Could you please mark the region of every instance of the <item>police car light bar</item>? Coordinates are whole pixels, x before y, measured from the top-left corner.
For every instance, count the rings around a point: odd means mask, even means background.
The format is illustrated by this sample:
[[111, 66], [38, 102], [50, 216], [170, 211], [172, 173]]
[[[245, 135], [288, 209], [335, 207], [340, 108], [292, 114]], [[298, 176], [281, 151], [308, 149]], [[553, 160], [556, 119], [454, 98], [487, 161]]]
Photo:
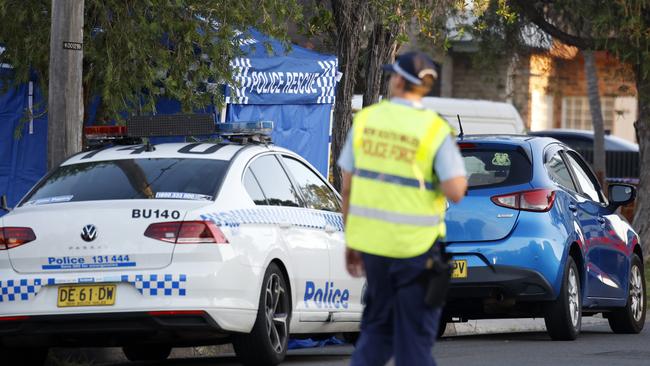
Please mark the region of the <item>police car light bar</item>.
[[215, 123], [214, 116], [210, 114], [176, 114], [172, 115], [136, 116], [129, 118], [127, 122], [129, 137], [154, 137], [177, 136], [207, 136], [215, 134]]
[[271, 134], [273, 130], [273, 121], [259, 121], [257, 122], [245, 122], [223, 123], [217, 124], [217, 128], [216, 132], [217, 134], [234, 142], [246, 143], [251, 142], [263, 142], [261, 143], [271, 142]]
[[84, 128], [84, 134], [87, 139], [104, 139], [104, 140], [120, 138], [126, 136], [127, 132], [126, 126], [88, 126]]
[[84, 128], [87, 143], [90, 148], [95, 148], [110, 144], [131, 144], [142, 143], [141, 138], [152, 137], [179, 136], [212, 136], [217, 135], [234, 143], [271, 143], [271, 134], [273, 130], [273, 122], [267, 121], [221, 123], [215, 124], [213, 116], [206, 114], [187, 114], [185, 115], [173, 115], [139, 116], [130, 118], [127, 122], [127, 126], [88, 126]]
[[273, 121], [259, 121], [257, 122], [245, 122], [223, 123], [218, 124], [216, 132], [220, 135], [271, 135], [273, 128]]

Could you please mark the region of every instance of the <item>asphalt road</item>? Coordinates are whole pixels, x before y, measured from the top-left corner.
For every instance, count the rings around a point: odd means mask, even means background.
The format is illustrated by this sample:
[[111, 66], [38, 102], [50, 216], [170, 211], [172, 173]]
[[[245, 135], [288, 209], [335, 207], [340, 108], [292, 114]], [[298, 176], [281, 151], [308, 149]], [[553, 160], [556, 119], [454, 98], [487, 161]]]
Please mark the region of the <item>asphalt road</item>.
[[[606, 325], [593, 325], [585, 327], [578, 340], [571, 342], [552, 342], [544, 332], [507, 333], [475, 336], [462, 336], [445, 338], [437, 342], [434, 353], [439, 366], [508, 365], [542, 366], [581, 365], [597, 366], [624, 365], [650, 365], [650, 320], [640, 335], [614, 335]], [[331, 346], [323, 348], [291, 351], [283, 365], [318, 366], [338, 366], [348, 365], [350, 356], [353, 351], [352, 346]], [[125, 366], [144, 365], [167, 366], [192, 366], [239, 365], [233, 355], [219, 357], [186, 359], [172, 359], [159, 363], [104, 363], [103, 366]]]

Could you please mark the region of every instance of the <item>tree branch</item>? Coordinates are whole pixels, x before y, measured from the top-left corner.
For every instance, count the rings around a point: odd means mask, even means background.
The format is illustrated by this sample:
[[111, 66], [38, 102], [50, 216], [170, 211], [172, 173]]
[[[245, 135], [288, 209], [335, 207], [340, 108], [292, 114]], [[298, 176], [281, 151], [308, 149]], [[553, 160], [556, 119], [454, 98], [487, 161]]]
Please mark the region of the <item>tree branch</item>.
[[554, 38], [568, 45], [574, 46], [583, 49], [589, 49], [594, 50], [598, 48], [596, 40], [592, 38], [585, 38], [571, 34], [559, 28], [547, 20], [542, 12], [536, 8], [534, 1], [526, 0], [511, 0], [512, 5], [530, 21], [536, 25], [545, 32]]

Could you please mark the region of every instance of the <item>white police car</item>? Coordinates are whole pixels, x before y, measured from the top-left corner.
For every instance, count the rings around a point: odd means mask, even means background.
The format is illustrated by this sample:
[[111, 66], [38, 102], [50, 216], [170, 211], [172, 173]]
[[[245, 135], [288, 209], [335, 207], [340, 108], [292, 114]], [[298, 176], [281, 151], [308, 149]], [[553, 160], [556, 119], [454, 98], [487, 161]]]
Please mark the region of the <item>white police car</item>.
[[0, 343], [2, 350], [23, 364], [41, 362], [48, 346], [122, 346], [129, 360], [166, 359], [172, 347], [231, 343], [244, 364], [277, 364], [284, 358], [289, 334], [357, 332], [362, 311], [361, 298], [363, 281], [349, 276], [345, 270], [343, 229], [340, 196], [305, 160], [288, 150], [264, 144], [205, 143], [112, 146], [74, 155], [40, 181], [13, 211], [0, 218]]

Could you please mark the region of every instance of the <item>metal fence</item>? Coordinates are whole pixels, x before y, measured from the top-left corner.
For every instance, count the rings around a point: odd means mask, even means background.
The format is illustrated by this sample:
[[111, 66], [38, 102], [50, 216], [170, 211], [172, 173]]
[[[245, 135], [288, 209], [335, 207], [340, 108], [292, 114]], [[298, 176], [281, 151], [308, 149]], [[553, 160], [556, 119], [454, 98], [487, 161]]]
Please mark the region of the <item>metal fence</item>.
[[[613, 178], [616, 179], [639, 179], [640, 166], [639, 155], [639, 152], [616, 151], [606, 151], [606, 176], [609, 180]], [[593, 164], [593, 149], [579, 149], [578, 151], [585, 159], [588, 163]]]

